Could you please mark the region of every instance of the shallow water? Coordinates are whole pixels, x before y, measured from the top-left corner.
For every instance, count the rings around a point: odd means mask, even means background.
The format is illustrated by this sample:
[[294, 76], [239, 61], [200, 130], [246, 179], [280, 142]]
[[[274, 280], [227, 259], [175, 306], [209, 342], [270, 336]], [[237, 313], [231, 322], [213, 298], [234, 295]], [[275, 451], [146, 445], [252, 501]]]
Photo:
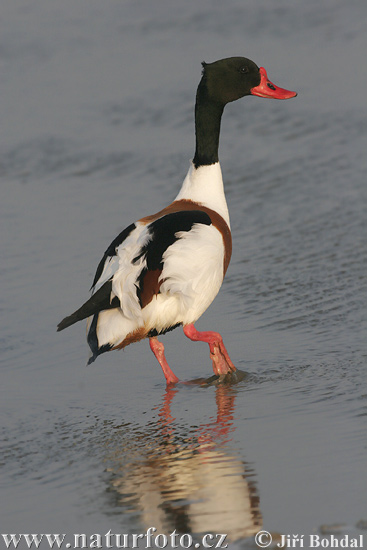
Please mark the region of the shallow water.
[[[160, 533], [185, 532], [199, 540], [203, 533], [227, 532], [229, 548], [254, 547], [253, 535], [262, 528], [273, 533], [305, 535], [327, 532], [360, 536], [366, 518], [366, 435], [367, 223], [366, 219], [367, 119], [365, 107], [366, 74], [365, 68], [367, 5], [361, 0], [348, 4], [339, 0], [270, 3], [265, 0], [187, 3], [156, 0], [153, 15], [143, 2], [98, 2], [5, 0], [0, 21], [1, 119], [0, 151], [2, 276], [0, 349], [1, 361], [2, 473], [1, 477], [2, 529], [3, 533], [66, 533], [71, 544], [73, 533], [144, 533], [151, 525]], [[232, 224], [234, 255], [220, 295], [196, 326], [221, 331], [234, 363], [248, 375], [242, 383], [231, 387], [178, 386], [169, 391], [146, 342], [104, 356], [86, 369], [85, 329], [81, 325], [57, 335], [56, 323], [86, 299], [96, 265], [107, 245], [122, 228], [138, 218], [158, 210], [175, 197], [193, 153], [193, 103], [202, 60], [210, 61], [232, 55], [246, 55], [267, 68], [269, 76], [278, 85], [300, 92], [294, 101], [278, 102], [248, 98], [227, 107], [223, 118], [220, 154]], [[163, 337], [171, 367], [184, 381], [211, 374], [208, 346], [187, 341], [179, 329]]]

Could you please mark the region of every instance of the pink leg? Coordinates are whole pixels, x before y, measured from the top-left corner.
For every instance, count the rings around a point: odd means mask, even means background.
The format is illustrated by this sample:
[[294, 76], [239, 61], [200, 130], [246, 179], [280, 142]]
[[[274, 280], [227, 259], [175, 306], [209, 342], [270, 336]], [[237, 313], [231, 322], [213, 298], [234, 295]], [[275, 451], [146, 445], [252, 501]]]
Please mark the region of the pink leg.
[[150, 347], [155, 356], [159, 363], [162, 369], [168, 385], [177, 383], [179, 380], [170, 368], [165, 357], [164, 352], [164, 345], [160, 342], [155, 337], [151, 337], [149, 340]]
[[194, 341], [202, 341], [209, 344], [214, 374], [218, 375], [227, 374], [236, 371], [236, 369], [232, 362], [224, 345], [222, 337], [219, 333], [209, 331], [203, 332], [197, 331], [192, 323], [183, 327], [184, 334], [190, 339]]

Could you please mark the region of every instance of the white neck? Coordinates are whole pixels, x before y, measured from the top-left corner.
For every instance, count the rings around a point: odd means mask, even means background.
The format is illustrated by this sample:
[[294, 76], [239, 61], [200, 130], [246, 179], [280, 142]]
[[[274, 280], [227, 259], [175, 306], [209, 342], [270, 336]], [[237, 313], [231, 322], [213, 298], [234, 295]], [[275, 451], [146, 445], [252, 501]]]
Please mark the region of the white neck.
[[197, 168], [191, 163], [189, 170], [183, 183], [180, 191], [175, 200], [179, 200], [184, 199], [193, 201], [205, 206], [215, 211], [221, 215], [228, 225], [230, 226], [228, 209], [225, 197], [223, 183], [222, 174], [219, 162], [211, 165], [204, 165]]

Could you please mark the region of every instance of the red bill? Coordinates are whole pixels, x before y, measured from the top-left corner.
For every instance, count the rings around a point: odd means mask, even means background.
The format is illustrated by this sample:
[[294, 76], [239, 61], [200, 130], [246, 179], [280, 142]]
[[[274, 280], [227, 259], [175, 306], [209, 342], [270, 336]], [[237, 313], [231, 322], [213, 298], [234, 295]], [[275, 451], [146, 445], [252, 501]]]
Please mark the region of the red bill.
[[297, 92], [290, 91], [279, 87], [274, 84], [268, 79], [267, 74], [265, 68], [261, 67], [259, 70], [261, 78], [260, 84], [257, 86], [251, 89], [251, 94], [257, 96], [265, 98], [284, 99], [288, 99], [297, 96]]

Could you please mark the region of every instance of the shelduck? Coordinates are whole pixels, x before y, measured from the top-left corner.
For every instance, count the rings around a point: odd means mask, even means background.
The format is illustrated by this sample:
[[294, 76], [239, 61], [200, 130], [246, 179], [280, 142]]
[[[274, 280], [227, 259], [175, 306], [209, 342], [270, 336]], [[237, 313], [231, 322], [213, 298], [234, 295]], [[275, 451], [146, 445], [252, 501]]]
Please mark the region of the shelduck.
[[226, 104], [248, 95], [266, 98], [285, 99], [295, 97], [296, 93], [278, 87], [268, 80], [266, 70], [245, 57], [234, 57], [203, 64], [202, 76], [197, 90], [195, 112], [196, 147], [194, 157], [178, 194], [173, 202], [155, 214], [144, 217], [130, 225], [117, 236], [106, 250], [98, 266], [91, 289], [92, 295], [79, 309], [59, 323], [58, 332], [81, 320], [87, 319], [87, 339], [91, 352], [88, 364], [105, 352], [122, 348], [148, 337], [151, 348], [163, 371], [167, 384], [176, 384], [179, 380], [170, 368], [164, 354], [164, 347], [157, 337], [181, 325], [186, 336], [193, 341], [202, 341], [209, 344], [214, 374], [219, 378], [236, 371], [219, 333], [198, 331], [194, 324], [211, 304], [221, 287], [231, 256], [232, 245], [229, 215], [225, 197], [218, 153], [221, 118]]

